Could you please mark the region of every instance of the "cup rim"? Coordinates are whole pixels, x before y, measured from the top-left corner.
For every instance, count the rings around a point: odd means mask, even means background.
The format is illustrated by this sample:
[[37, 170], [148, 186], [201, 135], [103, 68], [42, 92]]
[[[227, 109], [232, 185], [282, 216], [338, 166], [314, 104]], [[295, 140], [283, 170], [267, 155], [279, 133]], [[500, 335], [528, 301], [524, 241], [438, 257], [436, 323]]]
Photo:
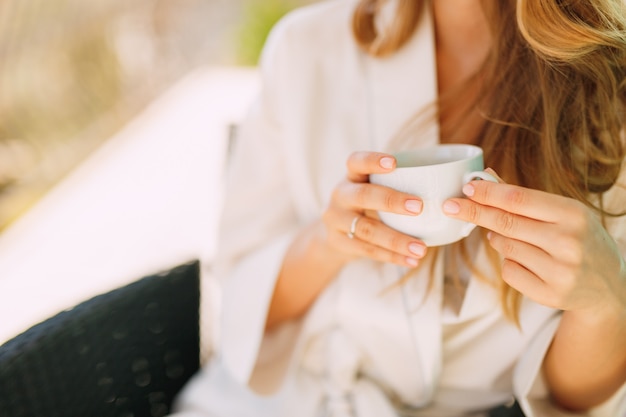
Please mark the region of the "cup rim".
[[[400, 151], [392, 154], [396, 158], [397, 164], [396, 169], [412, 169], [426, 167], [443, 166], [460, 163], [482, 156], [483, 150], [478, 146], [470, 144], [462, 144], [454, 143], [456, 144], [449, 143], [451, 144], [441, 144], [430, 146]], [[446, 149], [451, 150], [457, 150], [459, 149], [470, 150], [469, 154], [463, 157], [457, 158], [453, 160], [445, 162], [435, 162], [426, 164], [403, 166], [401, 161], [404, 155], [409, 156], [415, 154], [423, 155], [425, 154], [445, 151]]]

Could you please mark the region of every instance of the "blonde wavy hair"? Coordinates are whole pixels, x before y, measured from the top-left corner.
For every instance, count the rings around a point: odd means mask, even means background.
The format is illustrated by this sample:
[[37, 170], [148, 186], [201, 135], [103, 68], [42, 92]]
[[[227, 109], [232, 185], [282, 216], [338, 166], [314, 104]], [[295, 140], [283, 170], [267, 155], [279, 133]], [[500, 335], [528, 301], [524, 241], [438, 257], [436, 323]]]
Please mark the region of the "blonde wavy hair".
[[[506, 182], [578, 199], [604, 216], [617, 216], [625, 214], [605, 211], [601, 196], [616, 184], [626, 152], [623, 133], [626, 102], [626, 8], [623, 0], [600, 0], [586, 1], [564, 0], [483, 1], [493, 40], [492, 49], [479, 71], [468, 83], [486, 81], [480, 84], [480, 91], [470, 109], [478, 110], [484, 121], [473, 142], [483, 148], [486, 165], [494, 168]], [[411, 37], [429, 0], [398, 0], [394, 23], [383, 33], [378, 33], [374, 20], [386, 0], [360, 0], [353, 16], [353, 31], [355, 39], [362, 49], [372, 56], [385, 57], [402, 48]], [[521, 296], [501, 280], [497, 280], [504, 314], [517, 322]], [[464, 91], [455, 91], [437, 101], [435, 113], [441, 114]], [[492, 260], [499, 265], [498, 255], [491, 249]], [[462, 120], [453, 128], [460, 132], [464, 128]]]

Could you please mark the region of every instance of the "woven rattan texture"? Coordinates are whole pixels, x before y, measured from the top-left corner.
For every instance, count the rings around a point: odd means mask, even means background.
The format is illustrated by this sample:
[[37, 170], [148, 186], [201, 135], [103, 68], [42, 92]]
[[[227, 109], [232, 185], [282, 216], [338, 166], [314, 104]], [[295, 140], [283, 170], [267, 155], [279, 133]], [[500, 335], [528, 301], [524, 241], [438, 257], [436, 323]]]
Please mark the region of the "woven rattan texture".
[[199, 264], [195, 261], [162, 273], [143, 278], [127, 286], [96, 297], [37, 325], [0, 347], [0, 417], [158, 417], [168, 414], [174, 396], [199, 366]]

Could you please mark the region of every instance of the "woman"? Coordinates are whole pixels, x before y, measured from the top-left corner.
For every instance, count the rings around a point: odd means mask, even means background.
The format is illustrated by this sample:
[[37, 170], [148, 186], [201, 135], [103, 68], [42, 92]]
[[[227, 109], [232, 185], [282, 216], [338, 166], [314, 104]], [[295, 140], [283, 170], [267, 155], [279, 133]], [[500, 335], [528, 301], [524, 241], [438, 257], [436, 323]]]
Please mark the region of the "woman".
[[[561, 409], [577, 415], [624, 415], [626, 371], [626, 239], [624, 175], [619, 178], [626, 150], [623, 138], [626, 68], [626, 14], [621, 0], [575, 1], [379, 0], [335, 0], [303, 8], [283, 20], [271, 34], [262, 61], [263, 91], [240, 132], [227, 189], [217, 274], [223, 285], [222, 323], [219, 354], [186, 388], [178, 402], [181, 415], [238, 416], [449, 416], [476, 415], [516, 399], [527, 416], [556, 416]], [[500, 183], [474, 181], [464, 188], [465, 198], [448, 200], [442, 208], [449, 216], [481, 225], [465, 240], [445, 247], [427, 248], [421, 241], [388, 228], [372, 213], [381, 210], [419, 216], [422, 205], [420, 198], [369, 184], [369, 174], [394, 170], [392, 151], [450, 142], [471, 143], [483, 147], [486, 162], [501, 178]]]

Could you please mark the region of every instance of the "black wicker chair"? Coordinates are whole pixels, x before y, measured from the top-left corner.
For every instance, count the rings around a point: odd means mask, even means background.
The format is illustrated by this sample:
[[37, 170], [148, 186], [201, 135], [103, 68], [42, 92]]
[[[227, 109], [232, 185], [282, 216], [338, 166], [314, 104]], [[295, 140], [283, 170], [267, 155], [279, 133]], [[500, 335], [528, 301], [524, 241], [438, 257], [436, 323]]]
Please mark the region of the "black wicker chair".
[[158, 417], [168, 414], [174, 396], [199, 367], [200, 356], [199, 329], [199, 262], [195, 261], [167, 271], [146, 277], [124, 287], [93, 298], [67, 311], [61, 313], [33, 327], [0, 347], [0, 417]]

